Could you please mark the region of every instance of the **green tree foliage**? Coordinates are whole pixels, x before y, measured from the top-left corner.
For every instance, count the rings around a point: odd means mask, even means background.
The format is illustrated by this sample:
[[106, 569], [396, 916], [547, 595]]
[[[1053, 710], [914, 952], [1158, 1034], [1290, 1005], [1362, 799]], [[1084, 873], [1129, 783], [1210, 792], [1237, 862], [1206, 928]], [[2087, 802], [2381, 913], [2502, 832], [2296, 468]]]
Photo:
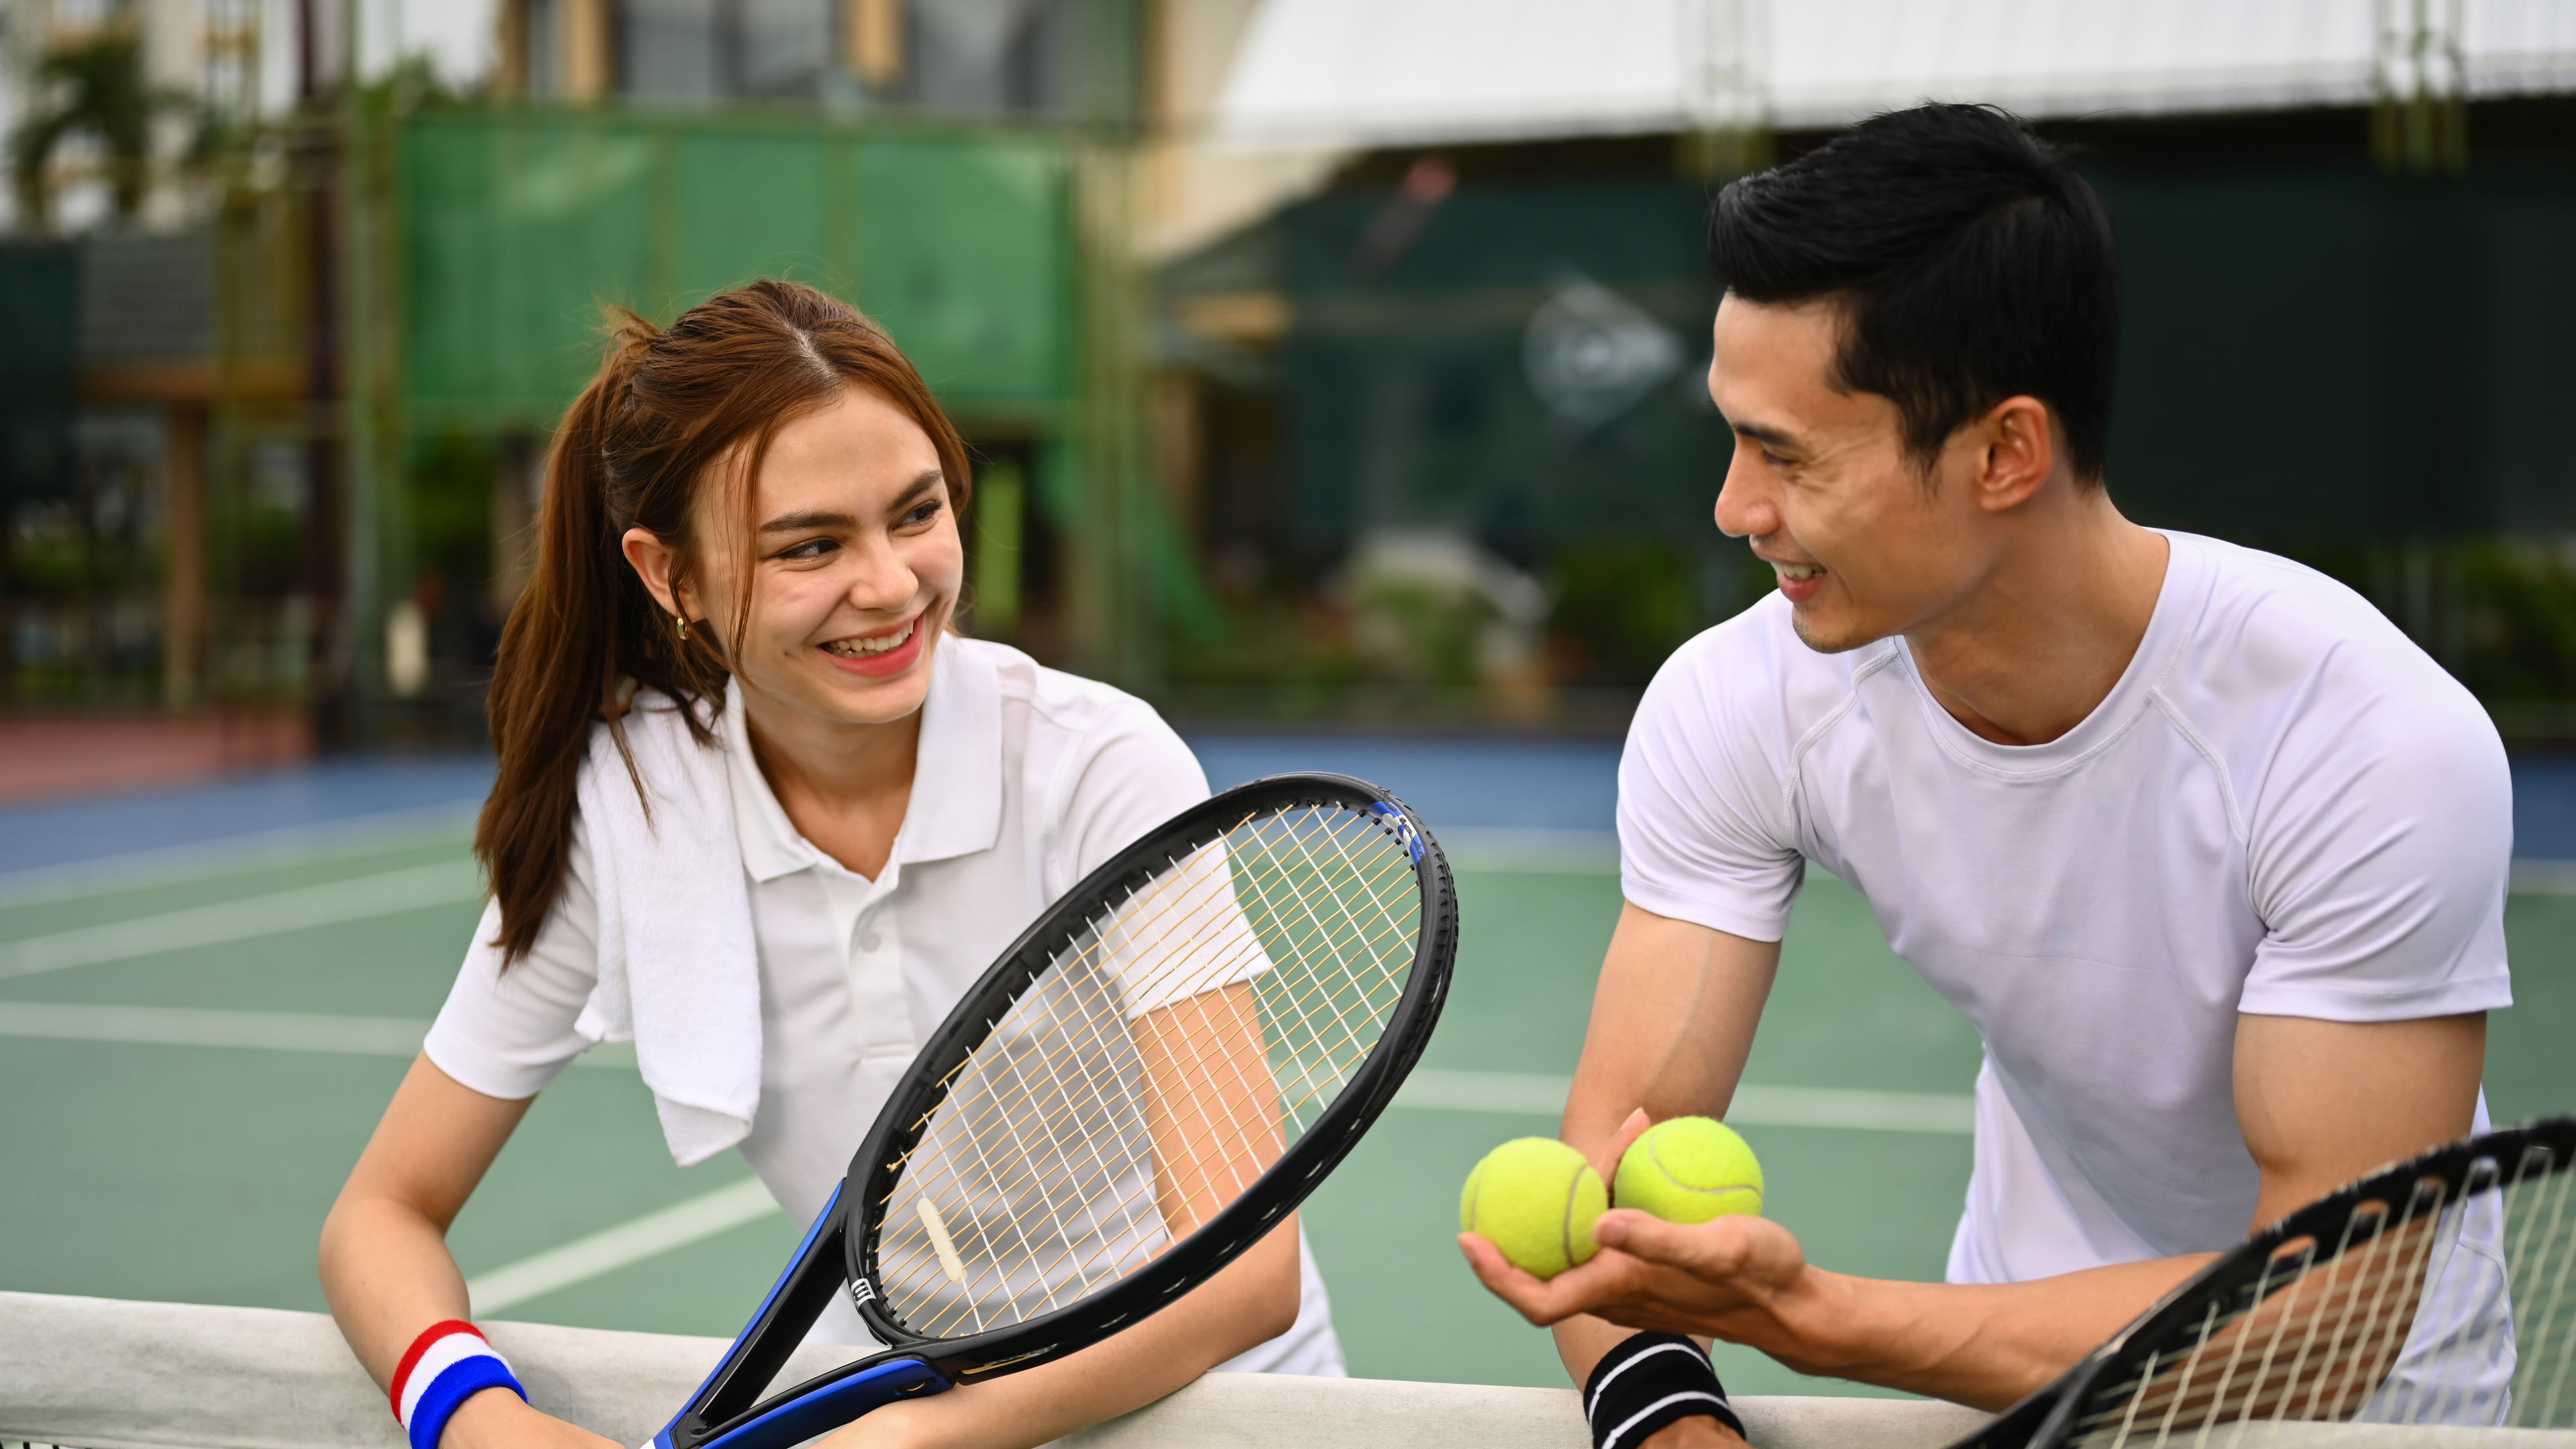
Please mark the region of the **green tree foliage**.
[[151, 86], [146, 76], [139, 30], [124, 20], [53, 48], [40, 59], [32, 74], [37, 100], [10, 140], [12, 175], [20, 216], [37, 229], [50, 223], [53, 197], [47, 168], [63, 141], [79, 134], [94, 138], [106, 153], [106, 172], [116, 216], [125, 220], [139, 211], [149, 180], [152, 123], [161, 114], [190, 107], [189, 99]]

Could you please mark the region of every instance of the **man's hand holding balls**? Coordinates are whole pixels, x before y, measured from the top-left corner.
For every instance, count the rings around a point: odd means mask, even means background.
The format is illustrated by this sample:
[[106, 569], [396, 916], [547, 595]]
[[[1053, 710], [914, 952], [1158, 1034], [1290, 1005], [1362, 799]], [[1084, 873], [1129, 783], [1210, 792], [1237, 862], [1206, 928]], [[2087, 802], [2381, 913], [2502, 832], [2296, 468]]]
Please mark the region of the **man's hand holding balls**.
[[[1532, 1272], [1471, 1226], [1458, 1241], [1478, 1279], [1531, 1323], [1544, 1326], [1584, 1312], [1636, 1329], [1709, 1336], [1766, 1348], [1783, 1340], [1782, 1321], [1793, 1315], [1833, 1311], [1834, 1276], [1810, 1269], [1793, 1234], [1758, 1214], [1764, 1186], [1758, 1162], [1734, 1132], [1708, 1119], [1680, 1118], [1653, 1125], [1642, 1110], [1632, 1114], [1583, 1174], [1613, 1185], [1611, 1206], [1590, 1225], [1597, 1251], [1564, 1267], [1533, 1254], [1546, 1273]], [[1579, 1176], [1560, 1170], [1557, 1204], [1581, 1208]], [[1490, 1193], [1482, 1178], [1515, 1143], [1489, 1156], [1470, 1185]], [[1638, 1206], [1642, 1201], [1672, 1216], [1668, 1219]], [[1520, 1148], [1532, 1158], [1555, 1159], [1532, 1148]]]

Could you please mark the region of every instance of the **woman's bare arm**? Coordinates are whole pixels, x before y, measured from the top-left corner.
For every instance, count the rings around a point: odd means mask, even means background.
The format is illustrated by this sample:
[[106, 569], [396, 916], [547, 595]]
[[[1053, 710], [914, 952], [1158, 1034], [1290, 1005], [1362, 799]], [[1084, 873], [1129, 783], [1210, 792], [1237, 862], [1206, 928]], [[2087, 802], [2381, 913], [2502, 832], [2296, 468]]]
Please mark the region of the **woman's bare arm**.
[[[464, 1278], [446, 1248], [445, 1233], [533, 1101], [492, 1098], [458, 1084], [423, 1056], [415, 1060], [325, 1222], [320, 1245], [320, 1276], [333, 1316], [360, 1362], [380, 1386], [388, 1386], [402, 1355], [419, 1333], [434, 1323], [470, 1317]], [[537, 1412], [506, 1391], [488, 1390], [469, 1399], [449, 1422], [445, 1449], [509, 1445], [600, 1446], [611, 1441]]]
[[[835, 1449], [896, 1445], [966, 1449], [1026, 1449], [1136, 1409], [1183, 1387], [1216, 1365], [1290, 1329], [1297, 1316], [1300, 1268], [1294, 1215], [1193, 1293], [1133, 1327], [1055, 1363], [930, 1398], [899, 1402], [857, 1421], [834, 1438]], [[1279, 1157], [1284, 1145], [1278, 1086], [1271, 1075], [1253, 987], [1238, 983], [1149, 1011], [1133, 1025], [1149, 1087], [1146, 1115], [1154, 1147], [1156, 1204], [1175, 1242], [1216, 1215]]]

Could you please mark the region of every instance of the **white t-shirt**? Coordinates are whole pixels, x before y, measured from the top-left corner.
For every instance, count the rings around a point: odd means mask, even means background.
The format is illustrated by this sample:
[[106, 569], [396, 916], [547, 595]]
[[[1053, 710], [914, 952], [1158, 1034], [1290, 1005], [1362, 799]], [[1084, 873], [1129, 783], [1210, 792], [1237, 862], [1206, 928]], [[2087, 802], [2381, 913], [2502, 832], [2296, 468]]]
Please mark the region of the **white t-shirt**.
[[1932, 699], [1900, 638], [1829, 656], [1804, 647], [1776, 595], [1686, 644], [1662, 669], [1639, 707], [1620, 771], [1619, 823], [1625, 897], [1644, 909], [1757, 940], [1780, 940], [1807, 859], [1861, 890], [1893, 949], [1974, 1023], [1984, 1040], [1971, 1185], [1948, 1269], [1953, 1282], [2006, 1282], [2233, 1245], [2248, 1232], [2260, 1181], [2234, 1115], [2231, 1060], [2239, 1012], [2368, 1023], [2497, 1009], [2511, 1004], [2502, 920], [2510, 853], [2510, 777], [2496, 732], [2474, 699], [2362, 599], [2335, 581], [2281, 558], [2177, 532], [2154, 618], [2112, 694], [2069, 734], [2040, 746], [2002, 746], [1973, 735]]
[[[1043, 667], [1006, 645], [947, 637], [935, 652], [911, 796], [887, 866], [874, 881], [853, 873], [799, 835], [762, 776], [750, 751], [739, 690], [729, 691], [718, 732], [727, 754], [739, 851], [757, 944], [763, 1042], [759, 1109], [739, 1150], [792, 1218], [810, 1224], [846, 1173], [852, 1154], [924, 1039], [1036, 916], [1081, 878], [1142, 834], [1210, 793], [1197, 759], [1149, 706], [1110, 687]], [[590, 853], [577, 816], [564, 891], [528, 956], [499, 972], [497, 908], [487, 913], [423, 1049], [440, 1070], [471, 1089], [508, 1100], [534, 1096], [590, 1044], [573, 1026], [597, 979]], [[1296, 1327], [1224, 1366], [1229, 1369], [1339, 1375], [1344, 1369], [1320, 1279], [1301, 1242], [1302, 1302]], [[857, 1317], [837, 1294], [815, 1336], [829, 1342], [867, 1342]]]

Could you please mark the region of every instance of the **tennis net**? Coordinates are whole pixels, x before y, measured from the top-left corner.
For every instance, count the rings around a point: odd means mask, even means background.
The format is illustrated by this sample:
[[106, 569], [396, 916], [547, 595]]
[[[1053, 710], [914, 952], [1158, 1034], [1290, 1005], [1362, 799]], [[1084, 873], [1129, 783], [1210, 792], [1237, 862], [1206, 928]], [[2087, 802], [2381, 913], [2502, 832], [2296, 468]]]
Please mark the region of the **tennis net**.
[[[403, 1440], [380, 1394], [357, 1367], [328, 1318], [318, 1314], [0, 1292], [0, 1449], [36, 1444], [71, 1449], [402, 1449]], [[1584, 1449], [1590, 1442], [1571, 1390], [1217, 1374], [1145, 1410], [1063, 1442], [1082, 1449], [1370, 1449], [1396, 1442], [1417, 1449]], [[645, 1445], [726, 1349], [724, 1340], [506, 1323], [484, 1325], [541, 1407], [622, 1443]], [[1737, 1404], [1758, 1449], [1937, 1449], [1973, 1429], [1985, 1416], [1944, 1403], [1876, 1398], [1746, 1397]], [[2273, 1432], [2229, 1443], [2313, 1449], [2576, 1449], [2576, 1431], [2456, 1430], [2324, 1424], [2268, 1426]], [[853, 1351], [809, 1345], [785, 1371], [800, 1378], [842, 1361]]]

